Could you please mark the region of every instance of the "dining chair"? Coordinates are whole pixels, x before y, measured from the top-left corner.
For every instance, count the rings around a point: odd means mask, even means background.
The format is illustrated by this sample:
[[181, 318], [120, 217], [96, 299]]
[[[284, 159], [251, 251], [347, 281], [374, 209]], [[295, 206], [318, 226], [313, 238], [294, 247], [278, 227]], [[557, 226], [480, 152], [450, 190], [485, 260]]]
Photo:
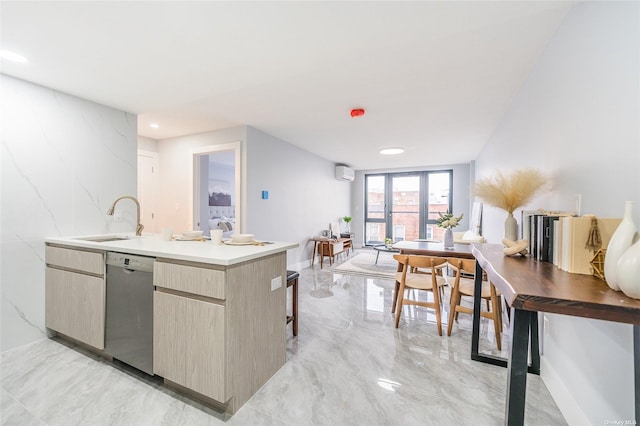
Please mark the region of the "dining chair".
[[[395, 278], [397, 283], [399, 283], [394, 299], [397, 299], [397, 306], [395, 327], [398, 328], [403, 306], [406, 305], [416, 305], [434, 309], [436, 314], [436, 319], [439, 336], [442, 336], [441, 313], [441, 300], [440, 289], [447, 283], [442, 275], [442, 266], [446, 265], [448, 259], [428, 256], [397, 254], [393, 256], [401, 266], [401, 271], [396, 272]], [[411, 289], [429, 291], [433, 292], [433, 302], [422, 301], [405, 297], [405, 291]]]
[[[454, 272], [450, 304], [450, 308], [447, 335], [450, 337], [454, 320], [458, 319], [458, 312], [473, 314], [473, 309], [461, 305], [462, 295], [473, 298], [474, 294], [474, 279], [476, 264], [474, 259], [448, 258], [447, 262], [450, 269]], [[482, 289], [481, 296], [487, 303], [487, 311], [481, 311], [480, 315], [493, 320], [496, 338], [497, 348], [501, 350], [502, 313], [501, 304], [501, 296], [493, 284], [485, 280], [482, 284]]]

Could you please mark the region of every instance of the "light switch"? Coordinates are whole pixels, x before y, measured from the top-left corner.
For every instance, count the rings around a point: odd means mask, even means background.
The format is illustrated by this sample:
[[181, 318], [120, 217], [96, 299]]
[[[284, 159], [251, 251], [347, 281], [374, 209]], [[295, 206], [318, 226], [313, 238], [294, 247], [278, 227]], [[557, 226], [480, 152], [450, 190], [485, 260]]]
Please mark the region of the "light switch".
[[282, 277], [280, 276], [277, 277], [272, 279], [271, 282], [271, 291], [275, 291], [276, 290], [282, 286]]

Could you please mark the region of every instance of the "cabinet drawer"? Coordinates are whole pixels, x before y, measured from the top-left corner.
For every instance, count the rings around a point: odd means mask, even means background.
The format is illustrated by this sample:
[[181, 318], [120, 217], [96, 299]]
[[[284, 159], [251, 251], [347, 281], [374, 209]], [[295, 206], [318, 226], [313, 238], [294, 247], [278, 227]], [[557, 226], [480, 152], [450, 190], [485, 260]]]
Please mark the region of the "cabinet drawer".
[[154, 285], [156, 286], [213, 298], [220, 299], [225, 299], [225, 272], [220, 270], [210, 269], [192, 266], [160, 262], [156, 261], [154, 264]]
[[50, 265], [103, 276], [105, 267], [103, 253], [56, 247], [47, 245], [45, 249], [46, 263]]

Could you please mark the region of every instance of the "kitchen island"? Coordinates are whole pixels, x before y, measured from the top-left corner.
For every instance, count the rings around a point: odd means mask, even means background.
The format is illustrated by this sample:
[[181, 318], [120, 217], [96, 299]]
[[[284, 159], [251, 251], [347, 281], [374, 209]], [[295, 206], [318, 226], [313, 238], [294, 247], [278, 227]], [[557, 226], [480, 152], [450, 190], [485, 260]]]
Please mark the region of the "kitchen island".
[[108, 252], [147, 257], [153, 266], [152, 284], [149, 294], [152, 299], [152, 354], [153, 374], [163, 378], [166, 385], [233, 415], [286, 361], [286, 250], [298, 246], [292, 243], [274, 243], [262, 245], [214, 245], [208, 241], [163, 241], [159, 235], [119, 238], [102, 236], [51, 238], [46, 240], [46, 327], [51, 330], [86, 346], [108, 358], [112, 355], [104, 344], [110, 308], [130, 304], [128, 300], [109, 298], [110, 274], [106, 261]]

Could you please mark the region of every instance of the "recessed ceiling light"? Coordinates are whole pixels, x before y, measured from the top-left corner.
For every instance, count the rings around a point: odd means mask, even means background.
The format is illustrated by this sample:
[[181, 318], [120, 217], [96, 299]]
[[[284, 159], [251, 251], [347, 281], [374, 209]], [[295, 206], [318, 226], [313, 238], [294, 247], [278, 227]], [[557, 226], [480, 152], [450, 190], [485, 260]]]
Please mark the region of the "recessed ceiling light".
[[158, 123], [152, 123], [148, 125], [151, 126], [149, 127], [156, 129], [158, 129], [160, 127]]
[[400, 148], [387, 148], [379, 150], [381, 151], [378, 152], [383, 155], [396, 155], [400, 154], [404, 152], [404, 149]]
[[14, 62], [20, 63], [24, 63], [28, 62], [27, 58], [15, 52], [10, 51], [6, 50], [0, 50], [0, 58], [8, 60]]

